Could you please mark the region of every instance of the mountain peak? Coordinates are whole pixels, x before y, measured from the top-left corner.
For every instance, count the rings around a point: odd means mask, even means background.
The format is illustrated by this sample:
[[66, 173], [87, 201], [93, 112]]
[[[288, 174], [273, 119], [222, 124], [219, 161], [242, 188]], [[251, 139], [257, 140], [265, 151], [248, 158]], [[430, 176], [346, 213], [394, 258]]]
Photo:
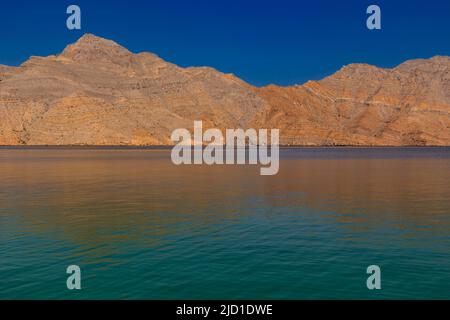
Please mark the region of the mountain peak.
[[93, 34], [87, 33], [82, 36], [75, 42], [74, 46], [96, 46], [94, 45], [101, 46], [120, 46], [115, 42], [95, 35]]
[[133, 54], [112, 40], [102, 38], [89, 33], [86, 33], [73, 44], [67, 46], [60, 56], [64, 58], [73, 60], [74, 61], [96, 61], [101, 60], [106, 61], [115, 60], [126, 57], [128, 57]]

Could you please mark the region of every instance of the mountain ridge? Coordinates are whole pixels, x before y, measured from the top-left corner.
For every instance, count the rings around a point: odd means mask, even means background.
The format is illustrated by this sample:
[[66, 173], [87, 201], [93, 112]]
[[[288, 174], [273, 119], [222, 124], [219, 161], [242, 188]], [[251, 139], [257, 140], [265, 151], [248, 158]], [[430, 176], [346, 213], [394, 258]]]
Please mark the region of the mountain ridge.
[[88, 33], [73, 44], [69, 45], [59, 54], [46, 57], [32, 57], [18, 67], [0, 66], [0, 141], [1, 145], [171, 145], [170, 134], [176, 128], [192, 128], [193, 120], [203, 120], [205, 127], [232, 128], [280, 128], [280, 143], [287, 145], [350, 145], [359, 146], [450, 145], [450, 56], [436, 56], [429, 59], [408, 60], [393, 68], [383, 68], [361, 63], [346, 65], [335, 73], [321, 80], [307, 82], [302, 85], [284, 87], [275, 85], [255, 87], [232, 74], [226, 74], [210, 67], [180, 67], [148, 52], [134, 53], [114, 42]]

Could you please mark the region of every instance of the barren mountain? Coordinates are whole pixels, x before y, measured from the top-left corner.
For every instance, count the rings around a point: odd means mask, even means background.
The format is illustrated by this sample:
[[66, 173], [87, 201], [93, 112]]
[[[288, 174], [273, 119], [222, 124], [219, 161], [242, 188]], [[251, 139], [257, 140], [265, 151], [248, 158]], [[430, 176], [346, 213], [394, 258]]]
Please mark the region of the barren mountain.
[[311, 145], [450, 145], [450, 57], [435, 57], [428, 60], [420, 60], [408, 61], [393, 69], [383, 69], [363, 64], [354, 64], [345, 67], [333, 75], [318, 82], [310, 81], [304, 85], [286, 88], [271, 86], [260, 89], [259, 93], [268, 103], [269, 107], [264, 111], [264, 115], [256, 120], [256, 125], [263, 125], [282, 129], [283, 144]]
[[0, 145], [169, 145], [172, 131], [177, 128], [192, 128], [194, 120], [203, 120], [206, 127], [231, 128], [280, 128], [280, 143], [299, 145], [450, 145], [450, 57], [437, 57], [427, 60], [408, 61], [393, 69], [386, 69], [360, 64], [346, 66], [335, 74], [320, 81], [311, 81], [302, 86], [286, 87], [271, 86], [256, 88], [232, 75], [221, 73], [211, 68], [181, 68], [149, 53], [134, 54], [114, 42], [88, 34], [66, 48], [61, 54], [47, 57], [32, 57], [19, 67], [0, 66]]

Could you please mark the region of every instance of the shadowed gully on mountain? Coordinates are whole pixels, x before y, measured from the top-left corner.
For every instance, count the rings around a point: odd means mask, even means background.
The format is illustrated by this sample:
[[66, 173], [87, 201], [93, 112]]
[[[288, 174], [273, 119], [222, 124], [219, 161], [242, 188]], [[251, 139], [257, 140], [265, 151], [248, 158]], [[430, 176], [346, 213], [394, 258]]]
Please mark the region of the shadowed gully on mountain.
[[384, 69], [364, 64], [347, 65], [333, 75], [320, 81], [310, 81], [303, 85], [290, 87], [269, 86], [257, 88], [230, 74], [225, 74], [208, 67], [181, 68], [150, 53], [134, 54], [112, 41], [86, 34], [74, 44], [68, 46], [61, 54], [47, 57], [33, 57], [18, 67], [0, 66], [0, 145], [171, 145], [170, 134], [176, 128], [192, 128], [194, 120], [202, 120], [205, 128], [280, 128], [280, 143], [287, 145], [364, 145], [369, 146], [450, 145], [450, 57], [440, 56], [425, 60], [410, 60], [392, 69]]

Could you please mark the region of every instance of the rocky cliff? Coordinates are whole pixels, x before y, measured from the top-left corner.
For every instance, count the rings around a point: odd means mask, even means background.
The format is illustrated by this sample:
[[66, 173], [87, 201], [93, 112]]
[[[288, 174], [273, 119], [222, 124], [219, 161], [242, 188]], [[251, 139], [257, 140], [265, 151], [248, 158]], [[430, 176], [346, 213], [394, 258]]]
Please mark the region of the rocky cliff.
[[450, 145], [450, 57], [436, 57], [426, 60], [410, 60], [390, 70], [363, 64], [355, 64], [344, 67], [335, 74], [320, 81], [311, 81], [301, 86], [286, 87], [270, 86], [257, 89], [234, 76], [206, 67], [181, 68], [149, 53], [134, 54], [112, 41], [87, 34], [58, 55], [46, 57], [32, 57], [19, 67], [0, 66], [0, 145], [169, 145], [171, 132], [177, 128], [191, 128], [194, 120], [203, 120], [205, 127], [232, 128], [280, 128], [280, 143], [292, 145], [366, 145], [370, 146], [431, 145]]

